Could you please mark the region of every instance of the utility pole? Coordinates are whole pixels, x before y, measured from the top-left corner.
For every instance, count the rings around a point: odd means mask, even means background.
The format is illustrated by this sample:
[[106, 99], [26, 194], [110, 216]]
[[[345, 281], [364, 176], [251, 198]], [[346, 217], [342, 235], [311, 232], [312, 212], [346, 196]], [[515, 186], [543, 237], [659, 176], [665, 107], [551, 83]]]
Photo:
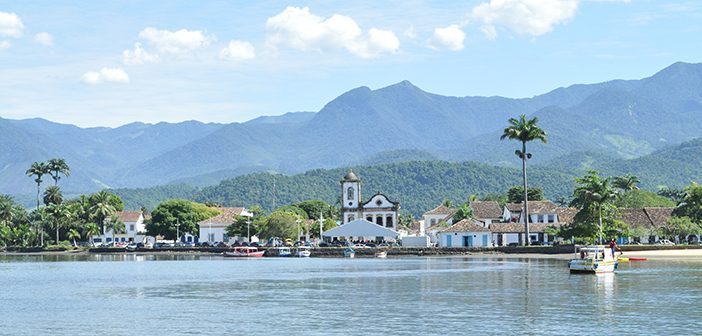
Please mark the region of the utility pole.
[[178, 242], [179, 238], [179, 227], [180, 225], [179, 220], [180, 219], [176, 218], [176, 222], [175, 226], [177, 231], [176, 238], [176, 243]]
[[251, 221], [249, 220], [247, 220], [247, 243], [251, 244], [250, 243], [250, 225]]
[[321, 211], [320, 210], [320, 215], [319, 234], [319, 238], [320, 244], [323, 240], [323, 236], [322, 238], [323, 230], [323, 215]]

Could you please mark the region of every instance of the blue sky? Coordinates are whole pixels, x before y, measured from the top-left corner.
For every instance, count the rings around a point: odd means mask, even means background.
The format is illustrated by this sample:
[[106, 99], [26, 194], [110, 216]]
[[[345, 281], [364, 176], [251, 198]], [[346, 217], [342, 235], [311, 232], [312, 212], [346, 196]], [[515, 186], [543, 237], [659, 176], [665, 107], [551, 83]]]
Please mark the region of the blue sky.
[[702, 45], [702, 1], [531, 0], [428, 1], [406, 0], [402, 1], [250, 1], [0, 1], [0, 117], [17, 119], [37, 117], [84, 126], [115, 126], [135, 121], [149, 122], [195, 120], [210, 122], [240, 122], [262, 115], [277, 115], [291, 111], [317, 111], [341, 93], [362, 85], [375, 89], [407, 79], [426, 91], [452, 96], [493, 95], [512, 97], [528, 97], [572, 84], [645, 77], [677, 61], [700, 62]]

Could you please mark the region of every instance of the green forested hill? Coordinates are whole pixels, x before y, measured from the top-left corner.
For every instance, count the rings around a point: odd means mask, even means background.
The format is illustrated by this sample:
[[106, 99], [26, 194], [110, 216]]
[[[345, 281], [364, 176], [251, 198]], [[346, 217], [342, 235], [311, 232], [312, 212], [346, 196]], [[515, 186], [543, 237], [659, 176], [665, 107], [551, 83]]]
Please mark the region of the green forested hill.
[[[372, 166], [358, 166], [352, 168], [363, 181], [363, 196], [366, 200], [380, 190], [394, 200], [401, 201], [402, 212], [410, 212], [416, 215], [432, 208], [446, 198], [450, 198], [456, 203], [465, 201], [471, 194], [484, 195], [490, 193], [504, 193], [510, 187], [521, 183], [521, 170], [499, 167], [471, 162], [458, 163], [442, 161], [416, 161], [412, 162], [394, 163]], [[115, 190], [124, 200], [127, 208], [138, 208], [141, 204], [151, 208], [159, 201], [175, 197], [191, 198], [201, 202], [214, 202], [229, 206], [249, 206], [258, 204], [267, 209], [282, 205], [310, 199], [320, 199], [337, 206], [340, 192], [340, 181], [347, 169], [339, 169], [318, 169], [291, 176], [266, 173], [249, 174], [226, 180], [217, 185], [198, 190], [181, 186], [170, 186], [131, 190], [127, 189]], [[550, 169], [533, 167], [530, 171], [530, 185], [542, 188], [546, 196], [553, 199], [569, 195], [572, 191], [574, 175], [555, 171]]]

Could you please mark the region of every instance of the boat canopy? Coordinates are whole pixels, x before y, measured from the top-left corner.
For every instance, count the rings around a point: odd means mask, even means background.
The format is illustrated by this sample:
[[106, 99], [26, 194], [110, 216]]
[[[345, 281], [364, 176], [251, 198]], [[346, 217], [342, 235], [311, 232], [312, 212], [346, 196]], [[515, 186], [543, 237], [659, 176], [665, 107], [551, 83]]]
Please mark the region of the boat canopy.
[[392, 229], [386, 228], [363, 219], [359, 219], [323, 232], [323, 236], [330, 237], [384, 237], [395, 238], [399, 236], [400, 234]]

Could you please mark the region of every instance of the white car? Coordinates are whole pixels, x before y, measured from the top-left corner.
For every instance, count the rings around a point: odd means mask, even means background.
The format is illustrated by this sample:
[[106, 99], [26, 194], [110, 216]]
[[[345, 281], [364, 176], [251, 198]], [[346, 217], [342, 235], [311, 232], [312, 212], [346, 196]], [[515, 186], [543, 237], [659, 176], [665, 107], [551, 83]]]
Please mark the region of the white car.
[[671, 240], [666, 239], [662, 239], [657, 242], [658, 245], [675, 245], [675, 243], [670, 241]]

